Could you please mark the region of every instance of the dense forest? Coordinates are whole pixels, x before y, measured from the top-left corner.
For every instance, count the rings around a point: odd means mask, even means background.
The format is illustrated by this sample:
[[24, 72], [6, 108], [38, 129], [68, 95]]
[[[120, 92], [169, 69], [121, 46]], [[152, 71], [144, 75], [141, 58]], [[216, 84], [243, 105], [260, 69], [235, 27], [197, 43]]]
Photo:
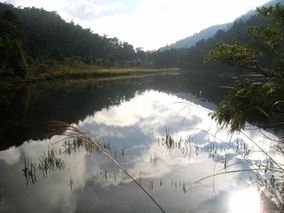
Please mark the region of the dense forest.
[[71, 64], [75, 62], [100, 68], [177, 68], [194, 71], [233, 72], [227, 66], [211, 62], [204, 64], [204, 60], [207, 53], [214, 48], [219, 41], [226, 43], [230, 43], [234, 37], [241, 43], [248, 43], [249, 39], [247, 35], [247, 27], [253, 25], [260, 26], [265, 20], [256, 15], [252, 16], [245, 21], [241, 19], [235, 21], [231, 28], [226, 31], [220, 30], [212, 37], [198, 41], [195, 45], [188, 48], [173, 49], [162, 51], [145, 51], [141, 48], [134, 49], [132, 45], [126, 42], [122, 42], [117, 38], [110, 38], [106, 35], [100, 36], [88, 28], [84, 29], [73, 21], [67, 22], [61, 18], [57, 11], [49, 12], [42, 9], [34, 8], [17, 8], [10, 4], [6, 4], [0, 3], [0, 74], [1, 78], [8, 77], [18, 77], [37, 76], [39, 73], [46, 72], [58, 64]]

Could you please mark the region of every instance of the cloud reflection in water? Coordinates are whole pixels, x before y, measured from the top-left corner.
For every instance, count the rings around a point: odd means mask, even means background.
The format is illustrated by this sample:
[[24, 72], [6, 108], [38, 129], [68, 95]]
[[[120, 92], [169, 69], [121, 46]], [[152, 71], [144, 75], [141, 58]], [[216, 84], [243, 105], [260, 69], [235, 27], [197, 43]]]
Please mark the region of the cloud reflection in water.
[[[191, 95], [177, 95], [150, 90], [138, 94], [132, 99], [96, 112], [77, 124], [79, 128], [91, 133], [103, 141], [110, 141], [110, 153], [131, 175], [141, 182], [142, 186], [147, 189], [160, 205], [168, 212], [221, 212], [228, 206], [228, 198], [232, 189], [237, 189], [240, 183], [239, 174], [218, 176], [204, 180], [201, 184], [193, 184], [198, 180], [224, 168], [224, 158], [237, 149], [233, 142], [237, 140], [247, 140], [243, 135], [235, 135], [228, 137], [226, 130], [220, 130], [216, 123], [209, 118], [208, 114], [215, 106], [205, 101], [200, 101]], [[110, 212], [133, 212], [133, 208], [137, 212], [158, 212], [157, 208], [129, 178], [106, 158], [95, 151], [91, 153], [80, 151], [71, 154], [71, 156], [60, 155], [66, 165], [65, 170], [51, 172], [45, 181], [38, 173], [38, 182], [33, 186], [25, 186], [24, 178], [20, 173], [23, 163], [20, 153], [36, 162], [39, 155], [45, 152], [58, 137], [53, 137], [51, 140], [26, 142], [21, 147], [0, 152], [0, 170], [1, 174], [0, 187], [5, 187], [5, 194], [0, 207], [0, 212], [7, 210], [16, 211], [20, 209], [24, 212], [38, 212], [42, 209], [46, 209], [46, 212], [87, 212], [91, 211]], [[171, 149], [162, 144], [162, 139], [168, 132], [176, 141], [183, 140], [179, 145], [175, 144]], [[261, 136], [253, 131], [246, 133], [251, 137], [261, 141]], [[71, 177], [74, 182], [72, 189], [68, 186], [68, 182]], [[62, 148], [62, 144], [55, 144], [58, 149]], [[214, 150], [210, 153], [211, 146], [215, 146]]]

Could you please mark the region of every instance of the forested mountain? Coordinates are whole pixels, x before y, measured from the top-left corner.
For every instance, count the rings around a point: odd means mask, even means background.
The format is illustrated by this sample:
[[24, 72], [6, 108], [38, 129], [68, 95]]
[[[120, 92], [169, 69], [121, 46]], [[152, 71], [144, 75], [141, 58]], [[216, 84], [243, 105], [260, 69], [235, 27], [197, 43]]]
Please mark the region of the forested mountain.
[[6, 10], [11, 10], [18, 18], [19, 23], [21, 23], [22, 31], [26, 39], [30, 42], [40, 41], [44, 43], [44, 53], [48, 55], [54, 55], [54, 51], [58, 53], [57, 55], [62, 55], [67, 57], [76, 56], [88, 56], [92, 59], [95, 58], [119, 60], [126, 59], [132, 59], [136, 56], [132, 45], [121, 41], [117, 38], [109, 38], [106, 36], [100, 36], [89, 29], [84, 29], [79, 25], [75, 25], [72, 21], [68, 23], [61, 18], [57, 12], [48, 12], [43, 9], [31, 8], [25, 8], [21, 9], [13, 7], [14, 6], [0, 3], [0, 14], [4, 14]]
[[[235, 39], [239, 42], [244, 44], [247, 43], [251, 43], [251, 38], [249, 38], [247, 29], [251, 26], [257, 26], [261, 27], [263, 23], [268, 23], [273, 24], [269, 18], [265, 19], [255, 14], [251, 16], [246, 20], [241, 19], [237, 19], [228, 30], [218, 30], [216, 34], [210, 38], [204, 39], [199, 40], [196, 44], [188, 48], [172, 48], [168, 50], [152, 52], [152, 56], [150, 57], [154, 67], [178, 67], [185, 70], [204, 71], [222, 72], [227, 71], [231, 72], [235, 70], [224, 65], [220, 64], [212, 63], [208, 63], [204, 64], [205, 57], [210, 50], [214, 49], [217, 43], [221, 41], [227, 44], [231, 44], [233, 39]], [[284, 4], [284, 0], [273, 0], [264, 6], [274, 5], [279, 2], [280, 4]]]
[[[232, 22], [228, 23], [211, 26], [209, 27], [184, 39], [182, 39], [170, 45], [168, 45], [164, 47], [159, 48], [160, 51], [168, 50], [172, 48], [189, 48], [194, 45], [199, 41], [203, 39], [206, 39], [214, 36], [218, 31], [218, 30], [222, 30], [226, 31], [231, 28], [234, 23], [235, 22]], [[245, 21], [249, 19], [249, 18], [256, 13], [254, 12], [256, 11], [252, 10], [243, 15], [235, 20], [236, 21], [241, 20]]]
[[217, 25], [209, 27], [203, 30], [198, 33], [195, 33], [195, 34], [184, 39], [182, 39], [172, 44], [168, 45], [164, 47], [159, 48], [160, 51], [169, 50], [172, 48], [188, 48], [194, 45], [196, 45], [194, 44], [200, 40], [205, 39], [206, 39], [215, 35], [217, 31], [221, 29], [224, 30], [228, 29], [230, 27], [230, 23], [226, 23], [226, 24]]
[[72, 22], [68, 23], [61, 18], [56, 12], [48, 12], [43, 9], [31, 8], [16, 8], [12, 5], [0, 3], [0, 46], [1, 54], [0, 62], [2, 75], [10, 75], [25, 76], [38, 71], [39, 67], [44, 68], [50, 64], [54, 64], [54, 62], [61, 62], [70, 58], [84, 61], [87, 64], [94, 64], [105, 67], [120, 63], [127, 61], [131, 61], [136, 58], [136, 54], [132, 45], [126, 42], [122, 42], [117, 38], [109, 38], [106, 36], [101, 36], [93, 32], [89, 29], [84, 29], [80, 26], [76, 25]]
[[[201, 31], [190, 36], [175, 42], [175, 43], [159, 48], [160, 51], [169, 50], [172, 48], [189, 48], [194, 45], [200, 40], [209, 38], [213, 36], [217, 33], [218, 30], [222, 30], [226, 31], [231, 28], [235, 21], [236, 21], [240, 20], [240, 19], [244, 21], [248, 20], [251, 16], [255, 14], [255, 10], [250, 10], [252, 11], [249, 11], [245, 14], [239, 17], [234, 21], [232, 22], [222, 24], [211, 26], [205, 29], [201, 30]], [[280, 1], [274, 0], [273, 0], [262, 6], [276, 5], [275, 4]]]
[[216, 69], [218, 70], [222, 69], [220, 64], [213, 64], [209, 63], [204, 65], [204, 60], [206, 55], [210, 50], [214, 49], [215, 45], [220, 41], [224, 41], [226, 43], [230, 43], [233, 38], [237, 38], [241, 42], [248, 42], [247, 32], [246, 27], [253, 25], [259, 25], [263, 22], [259, 17], [253, 16], [245, 22], [242, 20], [235, 21], [235, 22], [230, 29], [226, 31], [222, 30], [218, 30], [214, 36], [207, 39], [203, 39], [198, 41], [195, 45], [188, 48], [173, 48], [169, 50], [152, 52], [152, 56], [150, 57], [155, 67], [178, 67], [182, 69], [191, 70], [212, 70]]
[[235, 21], [241, 20], [245, 21], [249, 19], [251, 16], [255, 14], [255, 11], [252, 10], [250, 11], [238, 18], [233, 22], [227, 23], [211, 26], [205, 29], [201, 30], [201, 31], [190, 36], [184, 39], [182, 39], [170, 45], [168, 45], [164, 47], [159, 48], [160, 51], [168, 50], [172, 48], [189, 48], [194, 45], [199, 41], [203, 39], [206, 39], [214, 36], [218, 31], [218, 30], [222, 30], [226, 31], [231, 28]]

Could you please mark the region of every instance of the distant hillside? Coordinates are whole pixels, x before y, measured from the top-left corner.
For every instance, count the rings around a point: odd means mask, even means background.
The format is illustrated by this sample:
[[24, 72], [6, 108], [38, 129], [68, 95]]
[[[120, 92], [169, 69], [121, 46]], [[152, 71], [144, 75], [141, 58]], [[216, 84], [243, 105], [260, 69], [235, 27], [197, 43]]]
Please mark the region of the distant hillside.
[[225, 30], [230, 26], [228, 26], [229, 24], [227, 23], [225, 24], [217, 25], [209, 27], [201, 31], [200, 32], [186, 38], [178, 41], [170, 45], [164, 46], [166, 47], [162, 47], [158, 50], [163, 51], [168, 50], [172, 48], [188, 48], [194, 45], [195, 45], [196, 42], [203, 39], [206, 39], [215, 35], [218, 30], [223, 29], [221, 30]]
[[[223, 24], [211, 26], [201, 31], [200, 32], [186, 38], [178, 41], [170, 45], [164, 46], [166, 47], [162, 47], [158, 50], [163, 51], [168, 50], [172, 48], [189, 48], [194, 45], [199, 41], [203, 39], [206, 39], [214, 36], [218, 31], [218, 30], [222, 30], [226, 31], [231, 27], [233, 26], [234, 22], [240, 20], [240, 19], [244, 21], [248, 20], [250, 17], [251, 16], [255, 14], [255, 12], [253, 9], [245, 14], [237, 18], [235, 21]], [[275, 2], [274, 0], [266, 4], [267, 5], [271, 4], [271, 2]]]
[[[164, 68], [177, 67], [184, 70], [194, 71], [211, 72], [217, 73], [220, 72], [222, 73], [227, 72], [229, 73], [237, 71], [235, 69], [233, 70], [228, 66], [223, 64], [210, 62], [204, 63], [205, 58], [209, 51], [215, 49], [217, 43], [221, 41], [226, 44], [231, 44], [234, 37], [237, 41], [242, 44], [249, 44], [253, 41], [248, 35], [247, 28], [253, 26], [272, 25], [274, 24], [272, 20], [268, 18], [264, 19], [263, 17], [256, 15], [252, 15], [256, 12], [251, 11], [243, 16], [242, 16], [234, 21], [231, 25], [227, 24], [228, 28], [224, 29], [219, 29], [212, 37], [206, 38], [201, 39], [194, 44], [189, 47], [179, 48], [173, 48], [162, 50], [160, 49], [152, 54], [147, 56], [152, 63], [154, 67], [159, 68]], [[284, 4], [284, 0], [274, 0], [264, 5], [267, 6], [275, 6], [277, 3]], [[261, 59], [265, 64], [265, 60]], [[217, 29], [213, 27], [212, 30]], [[188, 38], [195, 38], [193, 36]], [[203, 36], [207, 36], [204, 33]], [[261, 8], [262, 6], [258, 7]]]

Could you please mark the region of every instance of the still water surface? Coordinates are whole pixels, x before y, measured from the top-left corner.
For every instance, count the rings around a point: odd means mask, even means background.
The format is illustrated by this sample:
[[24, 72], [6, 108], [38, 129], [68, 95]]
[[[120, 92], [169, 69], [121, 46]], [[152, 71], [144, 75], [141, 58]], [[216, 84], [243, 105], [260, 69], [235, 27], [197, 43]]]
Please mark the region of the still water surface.
[[[43, 136], [45, 122], [54, 119], [70, 122], [77, 127], [96, 136], [106, 145], [108, 153], [130, 173], [149, 193], [166, 212], [237, 212], [237, 207], [232, 207], [231, 200], [236, 193], [247, 187], [245, 181], [254, 175], [250, 173], [243, 174], [237, 173], [216, 176], [196, 183], [199, 179], [227, 170], [248, 168], [236, 150], [255, 148], [247, 137], [264, 143], [267, 132], [252, 130], [242, 134], [228, 136], [226, 130], [221, 130], [207, 114], [217, 107], [208, 98], [200, 99], [201, 92], [209, 94], [212, 89], [217, 91], [218, 85], [208, 85], [202, 89], [194, 84], [195, 80], [183, 82], [184, 76], [161, 76], [155, 77], [107, 82], [84, 83], [61, 86], [56, 85], [36, 86], [32, 88], [25, 88], [26, 92], [20, 99], [26, 104], [19, 122], [29, 133], [24, 136], [28, 138], [21, 141], [20, 137], [9, 137], [2, 131], [2, 142], [5, 146], [0, 153], [0, 190], [1, 195], [0, 212], [162, 212], [139, 187], [107, 158], [96, 150], [86, 151], [83, 147], [65, 153], [64, 142], [56, 143], [62, 136], [56, 136], [45, 140]], [[38, 169], [43, 158], [48, 156], [52, 151], [59, 164], [48, 171]], [[32, 178], [25, 177], [23, 170], [28, 163], [38, 168], [33, 170]], [[166, 133], [174, 139], [174, 143], [170, 146], [165, 143]], [[257, 205], [249, 212], [259, 212]], [[238, 199], [236, 206], [245, 202]], [[11, 144], [10, 138], [14, 138], [15, 144]], [[263, 156], [249, 156], [256, 159]], [[19, 135], [22, 131], [13, 133]], [[237, 163], [231, 167], [225, 167]]]

